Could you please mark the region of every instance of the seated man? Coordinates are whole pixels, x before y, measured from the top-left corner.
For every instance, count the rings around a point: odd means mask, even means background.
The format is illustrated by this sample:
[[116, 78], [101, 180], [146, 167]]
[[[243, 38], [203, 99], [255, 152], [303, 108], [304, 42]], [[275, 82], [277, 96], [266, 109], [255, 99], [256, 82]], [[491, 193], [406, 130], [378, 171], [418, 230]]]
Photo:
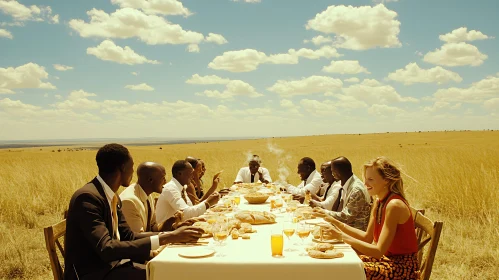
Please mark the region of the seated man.
[[108, 144], [99, 149], [96, 156], [96, 160], [99, 171], [98, 176], [74, 193], [70, 201], [66, 222], [65, 249], [65, 262], [64, 279], [68, 280], [81, 279], [146, 279], [146, 268], [142, 264], [151, 257], [151, 250], [155, 250], [161, 245], [176, 242], [196, 242], [203, 232], [200, 228], [184, 227], [172, 232], [164, 233], [146, 233], [134, 234], [128, 225], [121, 211], [121, 202], [116, 192], [120, 186], [127, 187], [130, 183], [133, 173], [133, 160], [127, 149], [123, 146], [118, 144]]
[[272, 181], [269, 172], [266, 168], [259, 166], [261, 165], [261, 161], [258, 155], [253, 155], [249, 162], [248, 167], [244, 167], [240, 169], [233, 184], [242, 183], [252, 183], [260, 181], [263, 183], [271, 183]]
[[365, 231], [367, 228], [369, 221], [371, 209], [371, 199], [363, 182], [352, 173], [352, 166], [349, 160], [343, 156], [332, 160], [332, 174], [335, 180], [341, 180], [341, 188], [339, 188], [337, 197], [332, 207], [332, 210], [327, 210], [315, 208], [314, 211], [318, 216], [329, 215], [342, 222], [355, 228]]
[[140, 164], [137, 170], [137, 174], [138, 178], [137, 182], [129, 186], [119, 195], [122, 202], [122, 211], [128, 224], [134, 233], [148, 232], [169, 231], [173, 230], [181, 226], [192, 225], [196, 220], [183, 222], [179, 224], [175, 224], [175, 218], [173, 217], [161, 225], [156, 224], [155, 211], [155, 204], [151, 193], [162, 193], [163, 185], [167, 183], [165, 177], [166, 175], [165, 168], [160, 164], [152, 162], [145, 162]]
[[298, 173], [302, 181], [299, 185], [295, 187], [290, 185], [286, 187], [286, 191], [294, 195], [295, 199], [299, 198], [299, 197], [303, 198], [308, 190], [311, 194], [316, 194], [320, 188], [322, 184], [322, 180], [321, 175], [317, 172], [314, 160], [308, 157], [303, 157], [300, 161], [297, 168], [298, 169], [297, 173]]
[[338, 189], [341, 188], [341, 184], [339, 181], [335, 181], [332, 174], [332, 170], [331, 161], [327, 161], [321, 165], [321, 177], [324, 183], [325, 189], [324, 194], [320, 197], [312, 193], [312, 199], [310, 202], [310, 206], [315, 207], [320, 207], [328, 210], [332, 210], [332, 207], [337, 197], [338, 193]]
[[205, 213], [205, 211], [218, 202], [219, 198], [219, 194], [216, 192], [211, 195], [201, 203], [194, 205], [188, 197], [186, 191], [186, 185], [191, 181], [194, 170], [190, 163], [185, 160], [177, 160], [172, 167], [172, 180], [165, 185], [159, 198], [156, 207], [156, 221], [159, 225], [172, 217], [179, 210], [183, 212], [182, 221], [184, 221], [190, 218], [197, 217]]

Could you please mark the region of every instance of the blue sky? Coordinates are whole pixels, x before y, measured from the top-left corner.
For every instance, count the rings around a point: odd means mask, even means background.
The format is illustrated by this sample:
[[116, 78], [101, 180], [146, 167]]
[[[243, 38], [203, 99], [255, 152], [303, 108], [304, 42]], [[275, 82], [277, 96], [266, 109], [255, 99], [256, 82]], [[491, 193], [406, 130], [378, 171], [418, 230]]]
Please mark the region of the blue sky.
[[211, 0], [190, 0], [24, 1], [0, 0], [0, 140], [123, 137], [220, 137], [273, 136], [400, 131], [469, 129], [499, 129], [499, 65], [497, 33], [499, 2], [495, 1], [427, 0], [372, 1], [272, 0], [251, 1]]

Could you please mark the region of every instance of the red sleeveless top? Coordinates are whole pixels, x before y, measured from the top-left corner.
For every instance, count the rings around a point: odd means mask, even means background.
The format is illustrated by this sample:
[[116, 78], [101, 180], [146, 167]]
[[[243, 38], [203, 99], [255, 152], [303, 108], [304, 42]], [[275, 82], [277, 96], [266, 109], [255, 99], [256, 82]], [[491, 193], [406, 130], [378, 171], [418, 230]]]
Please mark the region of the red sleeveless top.
[[[387, 256], [396, 255], [403, 255], [417, 253], [418, 249], [417, 239], [415, 229], [414, 221], [412, 216], [412, 212], [410, 212], [410, 216], [407, 221], [403, 224], [398, 224], [397, 226], [395, 235], [393, 240], [385, 255]], [[384, 203], [381, 215], [381, 224], [379, 224], [375, 216], [374, 231], [374, 241], [377, 243], [383, 227], [385, 217], [386, 205], [393, 199], [398, 199], [403, 201], [407, 205], [405, 201], [401, 196], [396, 194], [392, 194], [392, 195], [388, 197], [386, 203]], [[382, 201], [378, 202], [382, 204]], [[409, 212], [410, 210], [408, 206]]]

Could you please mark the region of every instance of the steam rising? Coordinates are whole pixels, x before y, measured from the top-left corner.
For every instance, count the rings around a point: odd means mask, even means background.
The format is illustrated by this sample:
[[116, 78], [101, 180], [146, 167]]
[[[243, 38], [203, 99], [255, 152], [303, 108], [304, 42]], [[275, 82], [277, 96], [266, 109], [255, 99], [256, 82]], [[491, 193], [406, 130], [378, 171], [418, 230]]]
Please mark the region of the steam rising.
[[285, 151], [277, 147], [278, 146], [268, 141], [267, 146], [269, 152], [276, 156], [278, 163], [278, 171], [279, 181], [276, 181], [276, 183], [286, 184], [286, 180], [290, 173], [286, 163], [292, 158], [289, 154], [285, 154]]

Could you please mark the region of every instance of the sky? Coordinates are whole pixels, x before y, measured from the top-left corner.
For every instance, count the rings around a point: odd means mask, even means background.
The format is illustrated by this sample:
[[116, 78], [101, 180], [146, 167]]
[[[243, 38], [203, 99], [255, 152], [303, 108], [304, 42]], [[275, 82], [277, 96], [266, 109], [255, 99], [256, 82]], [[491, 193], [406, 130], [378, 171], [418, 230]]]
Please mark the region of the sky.
[[94, 0], [80, 1], [0, 0], [0, 140], [78, 139], [83, 138], [137, 138], [268, 137], [306, 135], [410, 131], [499, 129], [499, 17], [499, 1], [439, 0], [351, 0], [347, 1], [299, 0]]

